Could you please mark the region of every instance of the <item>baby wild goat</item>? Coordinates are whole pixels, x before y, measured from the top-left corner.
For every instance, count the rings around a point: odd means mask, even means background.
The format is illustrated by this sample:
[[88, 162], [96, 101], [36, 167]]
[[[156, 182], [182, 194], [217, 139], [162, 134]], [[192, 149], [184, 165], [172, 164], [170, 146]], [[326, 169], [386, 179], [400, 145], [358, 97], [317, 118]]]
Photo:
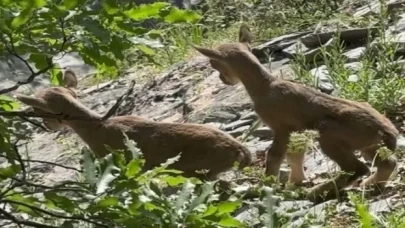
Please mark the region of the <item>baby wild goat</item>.
[[[223, 44], [214, 49], [194, 46], [196, 50], [209, 58], [211, 66], [220, 73], [219, 77], [224, 84], [233, 85], [242, 82], [253, 102], [256, 111], [261, 118], [274, 131], [274, 138], [273, 143], [266, 156], [266, 174], [278, 176], [280, 166], [285, 156], [290, 133], [308, 129], [317, 130], [320, 136], [319, 141], [322, 151], [331, 159], [337, 163], [346, 174], [341, 174], [332, 180], [315, 186], [307, 195], [308, 199], [314, 202], [321, 201], [321, 196], [329, 191], [326, 198], [335, 197], [334, 192], [336, 188], [340, 190], [364, 175], [369, 174], [369, 169], [365, 164], [358, 160], [354, 153], [356, 150], [360, 150], [366, 159], [371, 160], [375, 157], [377, 150], [380, 146], [381, 141], [392, 151], [396, 149], [396, 139], [399, 133], [395, 126], [385, 117], [365, 102], [357, 102], [331, 96], [302, 85], [277, 78], [266, 69], [252, 53], [251, 47], [252, 35], [248, 26], [241, 25], [238, 43], [229, 43]], [[378, 170], [366, 179], [362, 181], [361, 186], [370, 185], [376, 183], [382, 188], [396, 166], [396, 161], [392, 156], [385, 160], [379, 156], [374, 160]], [[305, 177], [302, 171], [303, 158], [301, 154], [287, 153], [287, 161], [291, 166], [290, 182], [301, 182]]]
[[[136, 116], [124, 116], [112, 117], [103, 121], [100, 115], [84, 106], [77, 98], [75, 90], [78, 84], [74, 72], [66, 71], [64, 75], [65, 81], [65, 86], [45, 88], [35, 93], [34, 97], [22, 95], [18, 95], [17, 99], [33, 108], [35, 112], [40, 113], [46, 112], [71, 117], [76, 120], [69, 120], [43, 119], [45, 126], [52, 130], [59, 130], [65, 126], [71, 127], [98, 157], [103, 157], [109, 153], [105, 145], [109, 146], [114, 149], [125, 149], [124, 140], [124, 132], [130, 139], [135, 141], [145, 157], [145, 171], [157, 166], [169, 159], [181, 153], [180, 159], [169, 167], [184, 171], [184, 176], [212, 180], [217, 179], [218, 174], [232, 168], [234, 162], [239, 162], [241, 168], [248, 166], [252, 161], [252, 155], [248, 149], [231, 136], [219, 130], [198, 124], [182, 123], [163, 123]], [[208, 170], [208, 174], [198, 174], [197, 170]]]

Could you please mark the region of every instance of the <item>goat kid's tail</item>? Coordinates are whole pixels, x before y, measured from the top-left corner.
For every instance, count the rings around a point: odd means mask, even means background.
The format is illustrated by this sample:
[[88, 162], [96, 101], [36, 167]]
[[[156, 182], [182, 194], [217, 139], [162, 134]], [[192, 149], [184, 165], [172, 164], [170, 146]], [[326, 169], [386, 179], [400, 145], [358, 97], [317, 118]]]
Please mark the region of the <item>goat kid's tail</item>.
[[241, 151], [238, 155], [238, 159], [237, 160], [239, 163], [239, 169], [242, 169], [251, 165], [253, 160], [251, 152], [246, 148], [242, 146]]

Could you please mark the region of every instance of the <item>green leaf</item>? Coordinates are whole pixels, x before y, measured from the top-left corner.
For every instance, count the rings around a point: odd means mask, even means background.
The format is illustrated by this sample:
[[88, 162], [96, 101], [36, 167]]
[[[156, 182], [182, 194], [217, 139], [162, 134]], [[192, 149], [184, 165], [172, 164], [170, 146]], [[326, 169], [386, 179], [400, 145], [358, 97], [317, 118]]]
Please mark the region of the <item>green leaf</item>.
[[140, 35], [146, 33], [148, 30], [145, 28], [139, 27], [135, 27], [134, 29], [133, 25], [123, 22], [116, 22], [116, 25], [121, 29], [127, 32], [128, 33], [135, 35]]
[[84, 147], [83, 147], [81, 151], [82, 155], [83, 175], [85, 179], [86, 182], [92, 185], [96, 184], [98, 180], [97, 179], [97, 170], [96, 166], [93, 161], [93, 158], [92, 153], [86, 146]]
[[119, 8], [117, 5], [117, 0], [104, 0], [102, 4], [103, 8], [108, 14], [112, 15], [118, 13], [120, 9]]
[[21, 11], [19, 15], [12, 20], [11, 24], [11, 28], [14, 29], [15, 29], [22, 25], [26, 23], [32, 15], [33, 11], [33, 10], [32, 6], [31, 8], [27, 8]]
[[175, 211], [181, 211], [179, 210], [187, 204], [194, 190], [195, 186], [194, 184], [193, 184], [189, 181], [187, 181], [183, 186], [182, 190], [181, 191], [178, 195], [177, 202], [176, 200], [175, 207]]
[[11, 34], [12, 32], [10, 28], [8, 27], [5, 19], [0, 19], [0, 30], [5, 33], [7, 34]]
[[98, 194], [102, 193], [108, 188], [109, 184], [117, 178], [117, 176], [113, 174], [114, 171], [118, 171], [119, 173], [120, 169], [114, 164], [114, 158], [113, 154], [110, 153], [102, 159], [102, 166], [103, 168], [102, 173], [103, 173], [99, 180], [97, 184], [97, 189], [96, 193]]
[[16, 110], [19, 106], [20, 105], [11, 98], [5, 95], [0, 95], [0, 109], [3, 109], [5, 111], [11, 111]]
[[79, 3], [79, 0], [64, 0], [63, 3], [64, 7], [69, 10], [77, 7]]
[[189, 213], [195, 209], [198, 206], [204, 202], [209, 195], [213, 193], [213, 189], [216, 182], [214, 181], [212, 182], [208, 182], [204, 184], [201, 188], [202, 189], [202, 193], [190, 203], [190, 205], [188, 209], [188, 213]]
[[169, 176], [165, 176], [163, 180], [167, 182], [169, 186], [173, 187], [176, 186], [177, 186], [186, 182], [188, 180], [184, 177], [182, 176], [175, 176], [177, 177]]
[[105, 197], [107, 198], [101, 200], [96, 204], [100, 207], [105, 208], [118, 205], [119, 201], [118, 198], [114, 197]]
[[219, 208], [213, 205], [210, 205], [202, 215], [202, 217], [206, 217], [214, 214], [218, 209]]
[[129, 164], [127, 165], [127, 169], [125, 175], [128, 178], [132, 178], [141, 172], [143, 163], [143, 161], [138, 159], [136, 160], [131, 160]]
[[218, 211], [222, 213], [230, 213], [235, 211], [241, 204], [241, 202], [239, 201], [226, 201], [219, 203], [218, 207]]
[[46, 6], [46, 0], [34, 0], [34, 4], [36, 8], [39, 8], [44, 6], [45, 4]]
[[75, 210], [75, 204], [73, 204], [71, 200], [66, 197], [62, 196], [59, 195], [54, 192], [50, 191], [44, 193], [44, 197], [52, 202], [59, 208], [66, 211], [66, 212], [73, 213]]
[[110, 32], [104, 28], [100, 22], [92, 19], [90, 18], [84, 18], [86, 19], [82, 19], [79, 23], [85, 27], [88, 31], [89, 32], [94, 35], [97, 39], [103, 42], [108, 42], [110, 39]]
[[48, 64], [47, 60], [47, 56], [44, 54], [32, 53], [29, 58], [29, 61], [34, 63], [36, 68], [38, 69], [42, 69], [46, 68]]
[[18, 173], [22, 170], [21, 169], [20, 165], [10, 165], [10, 166], [2, 168], [0, 168], [0, 179], [4, 180], [5, 179], [13, 177]]
[[243, 223], [242, 223], [236, 219], [231, 217], [228, 213], [227, 215], [222, 216], [220, 222], [217, 224], [224, 227], [244, 227]]
[[178, 8], [174, 7], [172, 7], [169, 12], [169, 14], [164, 17], [164, 21], [168, 23], [176, 23], [185, 22], [194, 23], [200, 20], [202, 16], [195, 12], [186, 10], [182, 10]]
[[51, 75], [51, 83], [54, 85], [61, 85], [63, 81], [63, 74], [60, 69], [54, 68], [53, 68], [50, 73]]
[[155, 2], [157, 3], [149, 4], [143, 4], [138, 7], [132, 9], [124, 12], [124, 15], [136, 21], [140, 21], [146, 19], [159, 17], [160, 10], [164, 9], [166, 7], [170, 6], [170, 4], [166, 2]]
[[156, 54], [154, 50], [143, 44], [139, 44], [138, 43], [137, 48], [140, 50], [145, 54], [151, 56], [155, 55]]
[[21, 169], [20, 165], [12, 165], [2, 168], [0, 168], [0, 179], [4, 179], [3, 180], [8, 178], [13, 177], [16, 175], [21, 171]]
[[[37, 205], [39, 201], [37, 198], [31, 197], [26, 197], [20, 194], [13, 194], [11, 195], [6, 197], [6, 199], [11, 200], [15, 202], [23, 203], [27, 205], [32, 206], [38, 207], [38, 205]], [[42, 215], [38, 212], [28, 207], [24, 206], [18, 204], [10, 203], [11, 206], [17, 210], [28, 214], [34, 217], [38, 217]]]
[[133, 159], [137, 159], [141, 157], [142, 153], [140, 149], [137, 146], [136, 142], [133, 140], [129, 139], [129, 137], [124, 133], [125, 140], [124, 142], [128, 150], [130, 150]]

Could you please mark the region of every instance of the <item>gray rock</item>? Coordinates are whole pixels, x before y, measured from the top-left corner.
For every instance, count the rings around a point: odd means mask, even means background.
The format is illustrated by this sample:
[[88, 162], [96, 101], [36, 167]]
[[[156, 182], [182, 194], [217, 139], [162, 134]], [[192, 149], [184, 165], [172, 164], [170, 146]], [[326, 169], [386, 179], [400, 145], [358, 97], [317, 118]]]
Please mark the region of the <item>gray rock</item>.
[[249, 125], [255, 121], [252, 119], [248, 119], [246, 120], [238, 120], [229, 124], [226, 125], [222, 127], [223, 130], [228, 131], [234, 130], [240, 127], [244, 126]]
[[241, 116], [240, 120], [257, 120], [259, 118], [256, 112], [252, 111], [253, 112], [250, 112], [246, 114]]
[[268, 54], [282, 50], [296, 43], [300, 37], [301, 37], [309, 33], [310, 32], [304, 32], [300, 33], [294, 34], [289, 34], [274, 38], [269, 41], [252, 48], [252, 51], [254, 55], [260, 59], [262, 58], [266, 58]]
[[402, 33], [394, 34], [390, 35], [389, 38], [393, 42], [397, 44], [398, 46], [397, 52], [401, 53], [405, 53], [405, 32], [400, 32]]
[[361, 70], [362, 64], [359, 62], [350, 62], [352, 63], [348, 63], [344, 65], [346, 69], [350, 70], [352, 73], [356, 73]]
[[235, 215], [235, 219], [236, 219], [247, 224], [249, 228], [250, 227], [254, 227], [256, 225], [260, 224], [260, 221], [259, 216], [260, 218], [259, 209], [256, 207], [246, 207], [248, 208], [244, 208], [244, 210], [236, 216]]
[[244, 127], [240, 127], [234, 130], [227, 132], [231, 135], [236, 138], [237, 137], [241, 136], [242, 134], [250, 128], [250, 126], [242, 126]]
[[268, 127], [261, 127], [257, 129], [252, 133], [252, 136], [256, 137], [262, 140], [267, 140], [273, 137], [273, 133], [271, 129]]
[[210, 111], [205, 118], [204, 117], [203, 123], [215, 122], [226, 123], [233, 121], [238, 118], [238, 113], [234, 110], [224, 106], [220, 108], [219, 109], [211, 110]]
[[307, 177], [313, 177], [326, 174], [329, 173], [339, 170], [336, 164], [322, 153], [320, 152], [313, 152], [308, 154], [306, 154], [304, 162], [305, 174], [306, 172]]
[[[378, 28], [372, 27], [370, 28], [356, 28], [348, 29], [340, 31], [339, 37], [341, 41], [345, 41], [350, 43], [353, 42], [367, 38], [369, 32], [374, 35], [378, 32]], [[335, 36], [336, 32], [337, 31], [330, 31], [330, 32], [311, 34], [309, 34], [301, 38], [301, 41], [306, 47], [311, 48], [316, 48], [320, 46], [324, 45], [331, 39]]]
[[331, 92], [334, 90], [334, 86], [330, 83], [329, 77], [329, 73], [326, 66], [324, 65], [320, 66], [320, 67], [310, 70], [310, 72], [318, 81], [318, 88], [319, 88], [326, 91]]
[[261, 141], [253, 140], [246, 143], [246, 145], [251, 152], [257, 154], [263, 153], [267, 152], [267, 151], [270, 147], [272, 143], [272, 141]]
[[391, 30], [395, 33], [405, 32], [405, 13], [403, 13], [400, 15], [400, 19], [396, 22], [394, 26], [390, 27]]
[[[297, 42], [297, 43], [282, 51], [285, 55], [292, 59], [297, 57], [296, 56], [299, 54], [303, 54], [306, 62], [310, 62], [322, 60], [322, 56], [321, 47], [317, 47], [313, 49], [306, 47], [306, 45], [303, 45], [302, 40], [301, 42]], [[330, 50], [332, 46], [331, 45], [333, 41], [333, 39], [329, 39], [329, 40], [322, 44], [322, 45], [326, 52]]]
[[377, 214], [383, 212], [389, 212], [392, 210], [393, 206], [394, 205], [396, 201], [392, 198], [388, 198], [386, 199], [382, 199], [375, 202], [370, 203], [369, 208], [370, 212], [374, 214]]
[[347, 62], [349, 63], [353, 62], [357, 62], [365, 51], [366, 51], [366, 48], [364, 47], [357, 47], [359, 48], [355, 48], [344, 53], [344, 54], [347, 58]]
[[[355, 17], [362, 17], [367, 16], [371, 14], [378, 14], [380, 11], [380, 2], [377, 0], [374, 1], [364, 6], [360, 7], [357, 10], [353, 15]], [[403, 5], [405, 1], [401, 0], [391, 0], [385, 3], [387, 4], [387, 9], [388, 13], [390, 13], [396, 9], [402, 8], [405, 6]]]
[[376, 0], [372, 2], [363, 6], [359, 7], [353, 15], [355, 17], [362, 17], [370, 15], [372, 13], [377, 13], [379, 12], [380, 4], [378, 0]]

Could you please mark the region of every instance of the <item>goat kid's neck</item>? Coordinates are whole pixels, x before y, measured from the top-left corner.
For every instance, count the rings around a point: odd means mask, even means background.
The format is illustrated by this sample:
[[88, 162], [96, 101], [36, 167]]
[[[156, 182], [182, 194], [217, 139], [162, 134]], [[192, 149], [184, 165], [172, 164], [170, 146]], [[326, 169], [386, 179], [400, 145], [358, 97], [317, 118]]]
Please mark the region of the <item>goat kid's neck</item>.
[[252, 61], [246, 62], [245, 64], [241, 64], [239, 68], [239, 77], [251, 98], [254, 100], [259, 99], [263, 97], [268, 95], [269, 91], [270, 91], [271, 83], [277, 80], [277, 78], [271, 75], [269, 71], [265, 67], [261, 65], [259, 61]]
[[97, 131], [101, 123], [102, 116], [95, 112], [89, 109], [79, 102], [75, 102], [74, 105], [68, 108], [69, 112], [63, 113], [68, 115], [80, 119], [78, 120], [66, 120], [64, 123], [71, 128], [82, 138], [86, 141], [86, 138], [95, 134], [97, 134]]

